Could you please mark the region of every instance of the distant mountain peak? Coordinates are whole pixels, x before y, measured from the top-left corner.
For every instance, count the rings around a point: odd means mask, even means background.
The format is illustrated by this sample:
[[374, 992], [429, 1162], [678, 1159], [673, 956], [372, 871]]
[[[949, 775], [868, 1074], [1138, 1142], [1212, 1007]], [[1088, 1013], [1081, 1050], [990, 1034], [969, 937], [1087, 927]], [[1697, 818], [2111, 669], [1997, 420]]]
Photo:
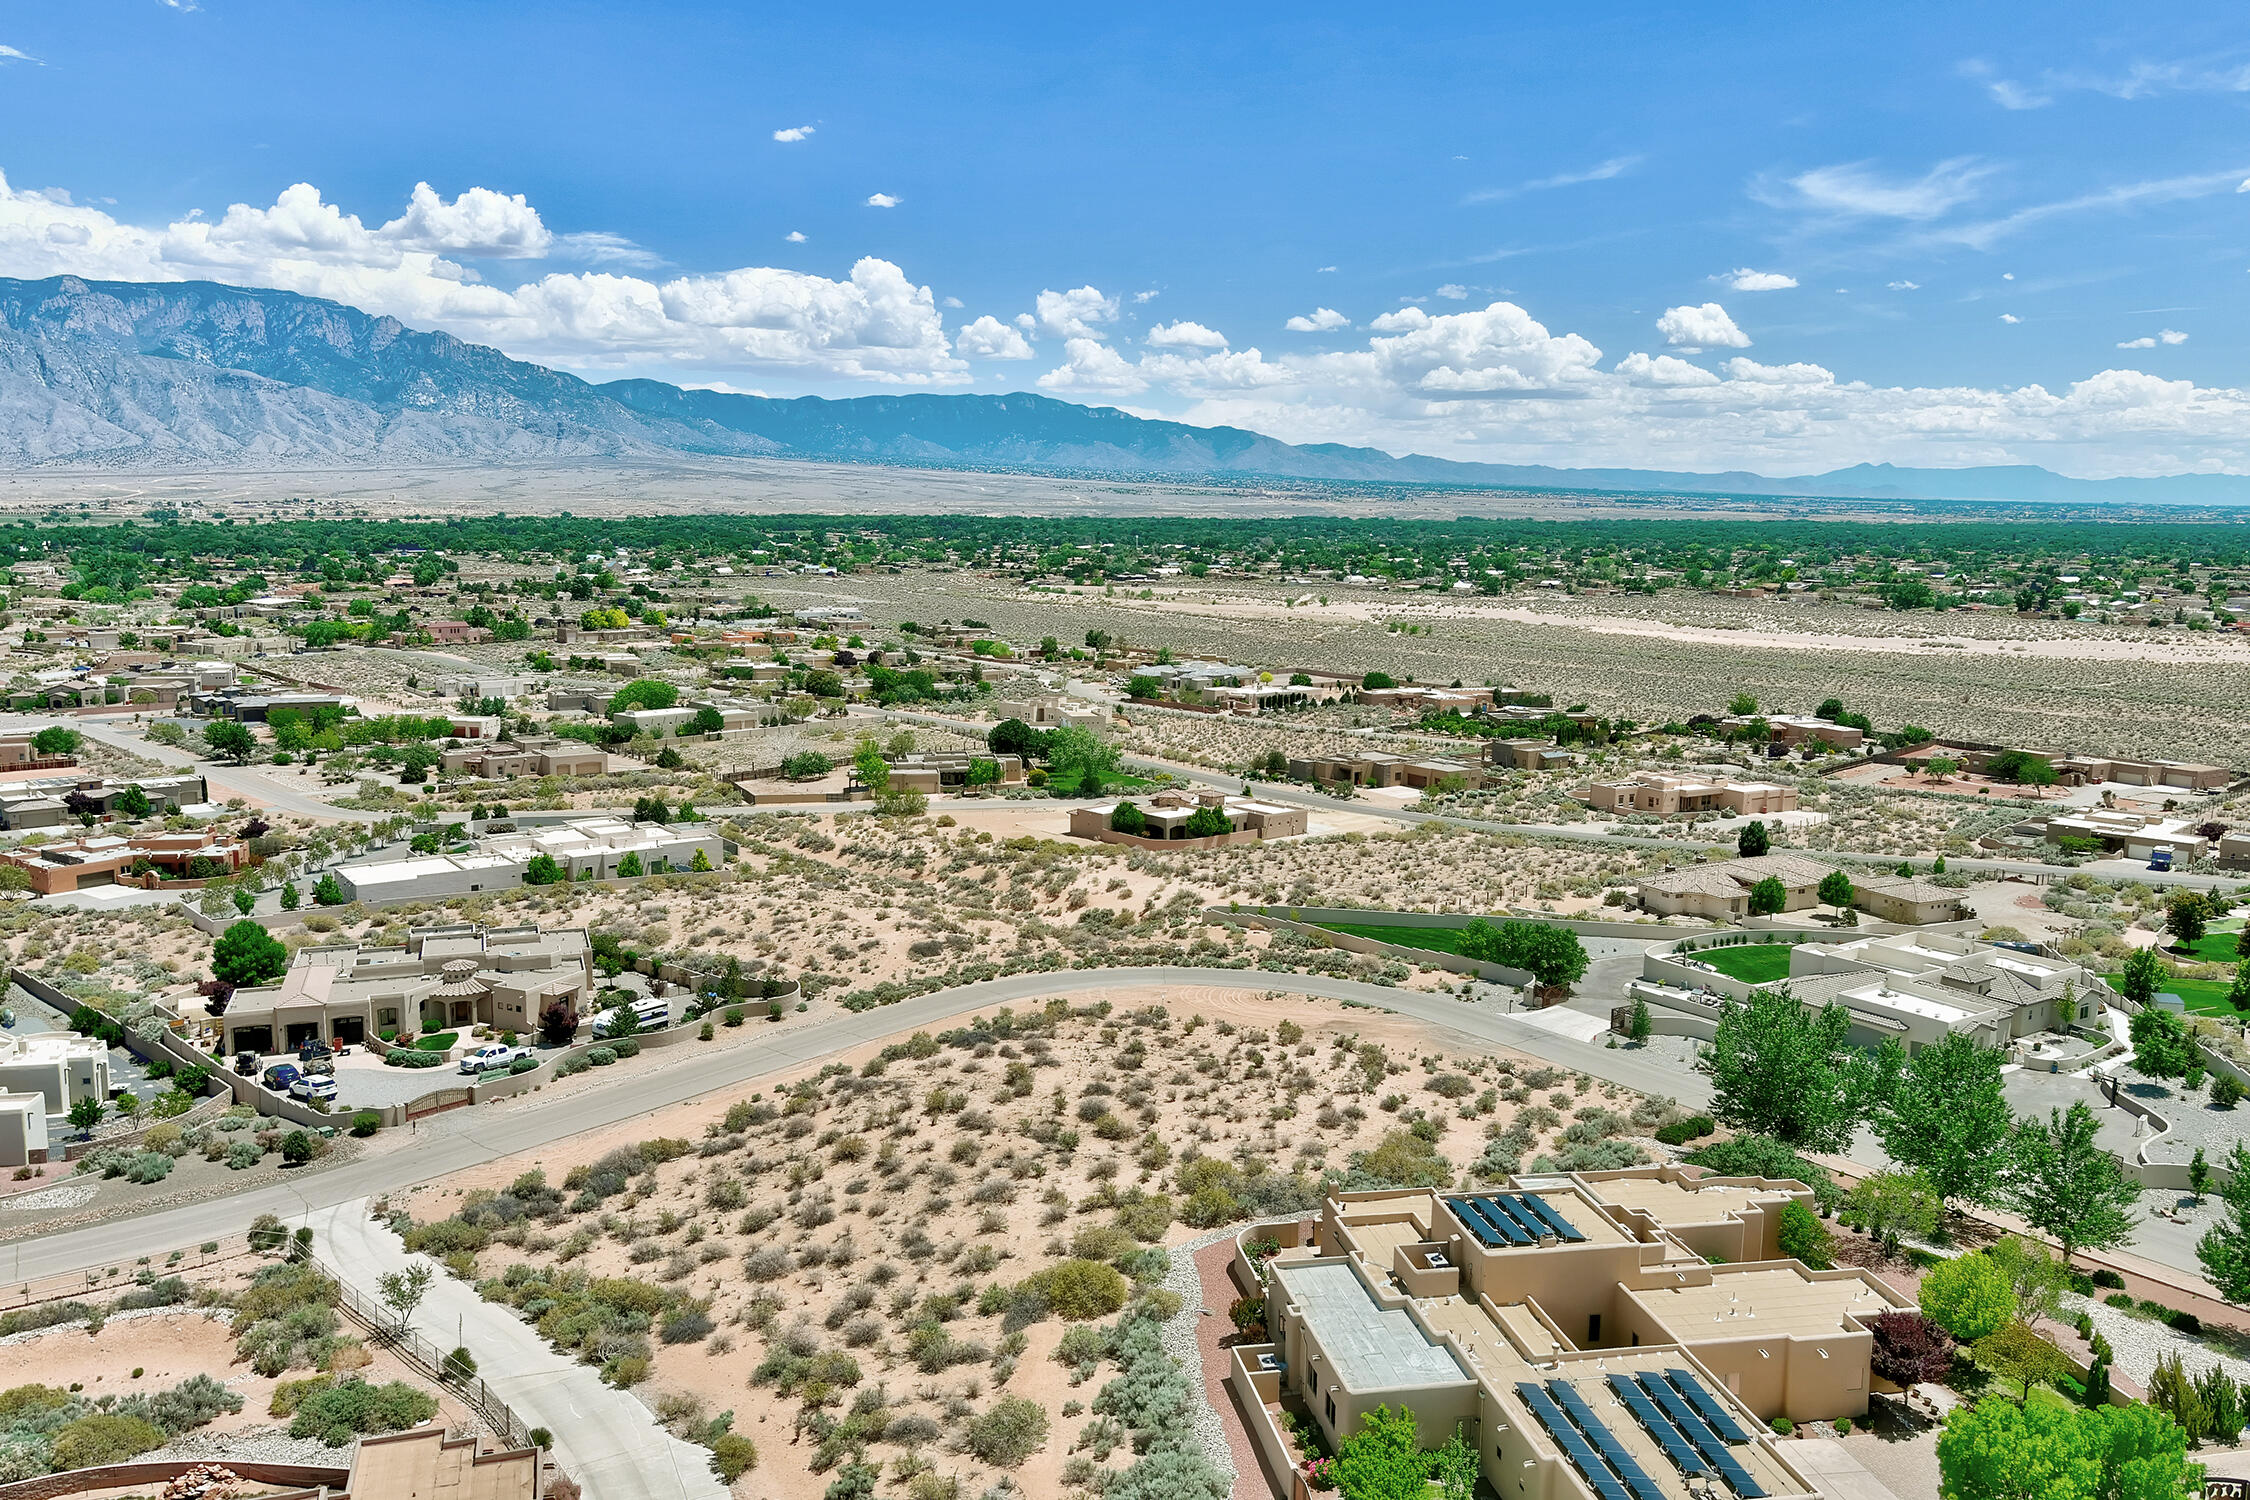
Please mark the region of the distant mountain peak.
[[441, 333], [292, 292], [199, 282], [129, 283], [66, 277], [0, 281], [0, 468], [81, 467], [220, 469], [255, 466], [627, 460], [696, 455], [762, 455], [849, 462], [1202, 477], [1762, 496], [2108, 502], [2250, 503], [2250, 479], [2217, 475], [2083, 482], [2028, 465], [1932, 471], [1873, 462], [1800, 478], [1462, 462], [1332, 443], [1296, 445], [1237, 427], [1198, 427], [1026, 392], [777, 398], [688, 389], [640, 378], [599, 385]]

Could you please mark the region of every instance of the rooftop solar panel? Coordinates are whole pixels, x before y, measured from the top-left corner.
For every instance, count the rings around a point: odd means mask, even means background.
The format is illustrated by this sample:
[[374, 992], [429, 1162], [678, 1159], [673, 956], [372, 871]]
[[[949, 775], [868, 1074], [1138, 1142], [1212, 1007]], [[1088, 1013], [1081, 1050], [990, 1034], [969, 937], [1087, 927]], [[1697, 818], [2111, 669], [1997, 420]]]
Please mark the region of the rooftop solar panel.
[[1528, 1242], [1536, 1242], [1553, 1233], [1553, 1229], [1529, 1211], [1518, 1195], [1502, 1194], [1491, 1200], [1513, 1222], [1525, 1233]]
[[1643, 1389], [1681, 1430], [1742, 1500], [1761, 1500], [1766, 1493], [1727, 1449], [1726, 1445], [1697, 1412], [1689, 1406], [1676, 1389], [1657, 1374], [1649, 1373], [1638, 1377]]
[[1537, 1235], [1526, 1231], [1514, 1217], [1506, 1212], [1503, 1202], [1488, 1198], [1473, 1199], [1473, 1206], [1512, 1246], [1528, 1246], [1536, 1241]]
[[1515, 1387], [1517, 1395], [1602, 1500], [1633, 1500], [1632, 1496], [1539, 1386], [1529, 1382], [1518, 1382]]
[[1546, 1202], [1540, 1195], [1527, 1193], [1521, 1195], [1522, 1203], [1535, 1215], [1566, 1241], [1576, 1243], [1585, 1241], [1586, 1236]]
[[1457, 1217], [1464, 1227], [1486, 1248], [1499, 1248], [1504, 1242], [1503, 1237], [1474, 1210], [1467, 1200], [1448, 1200]]
[[1656, 1406], [1645, 1391], [1629, 1376], [1612, 1372], [1607, 1378], [1610, 1387], [1673, 1465], [1685, 1475], [1700, 1475], [1710, 1472], [1710, 1467], [1688, 1438]]
[[1749, 1442], [1749, 1435], [1718, 1400], [1714, 1398], [1693, 1373], [1681, 1368], [1668, 1368], [1664, 1374], [1714, 1430], [1730, 1444]]
[[1552, 1380], [1547, 1383], [1547, 1390], [1625, 1484], [1636, 1500], [1666, 1500], [1663, 1492], [1568, 1381]]

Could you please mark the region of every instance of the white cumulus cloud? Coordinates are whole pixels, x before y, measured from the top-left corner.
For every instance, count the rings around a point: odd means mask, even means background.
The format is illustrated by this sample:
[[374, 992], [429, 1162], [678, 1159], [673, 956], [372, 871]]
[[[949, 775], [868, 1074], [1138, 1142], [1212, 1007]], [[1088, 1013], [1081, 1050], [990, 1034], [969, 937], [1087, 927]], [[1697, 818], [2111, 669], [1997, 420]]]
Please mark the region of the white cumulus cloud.
[[807, 237], [802, 231], [792, 230], [783, 237], [787, 243], [801, 244], [807, 242]]
[[778, 129], [772, 132], [772, 140], [781, 143], [801, 143], [815, 134], [815, 126], [808, 124]]
[[1288, 332], [1325, 332], [1351, 327], [1351, 320], [1341, 312], [1325, 307], [1318, 307], [1310, 314], [1293, 316], [1283, 325]]
[[1920, 284], [1908, 279], [1891, 280], [1887, 285], [1889, 290], [1898, 291], [1911, 291], [1920, 289]]
[[1000, 360], [1016, 360], [1032, 358], [1034, 352], [1031, 344], [1021, 331], [987, 314], [957, 329], [955, 340], [956, 351], [967, 357]]
[[1084, 395], [1130, 395], [1148, 389], [1148, 378], [1113, 348], [1092, 338], [1069, 338], [1065, 344], [1066, 364], [1039, 377], [1037, 384], [1045, 390]]
[[1666, 310], [1657, 321], [1657, 328], [1672, 346], [1691, 348], [1747, 348], [1752, 341], [1737, 326], [1722, 306], [1714, 301], [1698, 305], [1674, 307]]
[[1114, 322], [1119, 314], [1119, 302], [1090, 285], [1067, 291], [1043, 290], [1035, 297], [1033, 321], [1038, 330], [1050, 337], [1096, 339], [1103, 337], [1095, 330], [1101, 325]]
[[1151, 346], [1165, 348], [1221, 349], [1229, 345], [1226, 336], [1218, 331], [1188, 320], [1180, 320], [1167, 325], [1158, 325], [1150, 329], [1145, 341]]
[[1731, 289], [1740, 292], [1751, 292], [1793, 289], [1799, 285], [1797, 279], [1784, 273], [1761, 271], [1748, 268], [1739, 268], [1715, 279], [1725, 281]]
[[899, 197], [885, 193], [879, 192], [870, 195], [866, 201], [866, 206], [888, 209], [898, 206], [903, 200]]
[[1999, 315], [1999, 320], [2006, 324], [2012, 325], [2019, 324], [2021, 320], [2018, 316], [2010, 313], [2003, 313]]
[[2152, 336], [2144, 336], [2118, 343], [2116, 347], [2120, 349], [2153, 349], [2160, 345], [2169, 346], [2181, 344], [2187, 341], [2189, 336], [2179, 330], [2165, 329]]

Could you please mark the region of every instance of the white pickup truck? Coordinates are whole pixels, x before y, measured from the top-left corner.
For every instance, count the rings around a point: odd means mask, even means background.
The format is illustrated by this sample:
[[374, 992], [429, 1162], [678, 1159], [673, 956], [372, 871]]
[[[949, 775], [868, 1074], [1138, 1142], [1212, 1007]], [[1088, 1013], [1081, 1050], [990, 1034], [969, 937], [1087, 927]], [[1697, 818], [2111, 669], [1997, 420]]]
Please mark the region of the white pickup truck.
[[488, 1071], [507, 1071], [518, 1058], [532, 1056], [529, 1048], [494, 1043], [483, 1046], [463, 1056], [459, 1063], [459, 1073], [476, 1075]]

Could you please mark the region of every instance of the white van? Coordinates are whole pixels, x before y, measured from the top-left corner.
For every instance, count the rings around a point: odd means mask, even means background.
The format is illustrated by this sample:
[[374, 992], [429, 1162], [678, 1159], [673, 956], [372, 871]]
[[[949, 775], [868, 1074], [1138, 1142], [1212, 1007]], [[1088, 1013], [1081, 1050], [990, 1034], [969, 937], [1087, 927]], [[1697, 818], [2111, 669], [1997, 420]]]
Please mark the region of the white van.
[[[632, 1003], [630, 1008], [635, 1019], [637, 1031], [651, 1031], [665, 1029], [671, 1022], [671, 1006], [669, 1000], [658, 997], [644, 997]], [[612, 1035], [612, 1020], [618, 1008], [613, 1006], [597, 1018], [593, 1033], [596, 1038], [605, 1038]]]

